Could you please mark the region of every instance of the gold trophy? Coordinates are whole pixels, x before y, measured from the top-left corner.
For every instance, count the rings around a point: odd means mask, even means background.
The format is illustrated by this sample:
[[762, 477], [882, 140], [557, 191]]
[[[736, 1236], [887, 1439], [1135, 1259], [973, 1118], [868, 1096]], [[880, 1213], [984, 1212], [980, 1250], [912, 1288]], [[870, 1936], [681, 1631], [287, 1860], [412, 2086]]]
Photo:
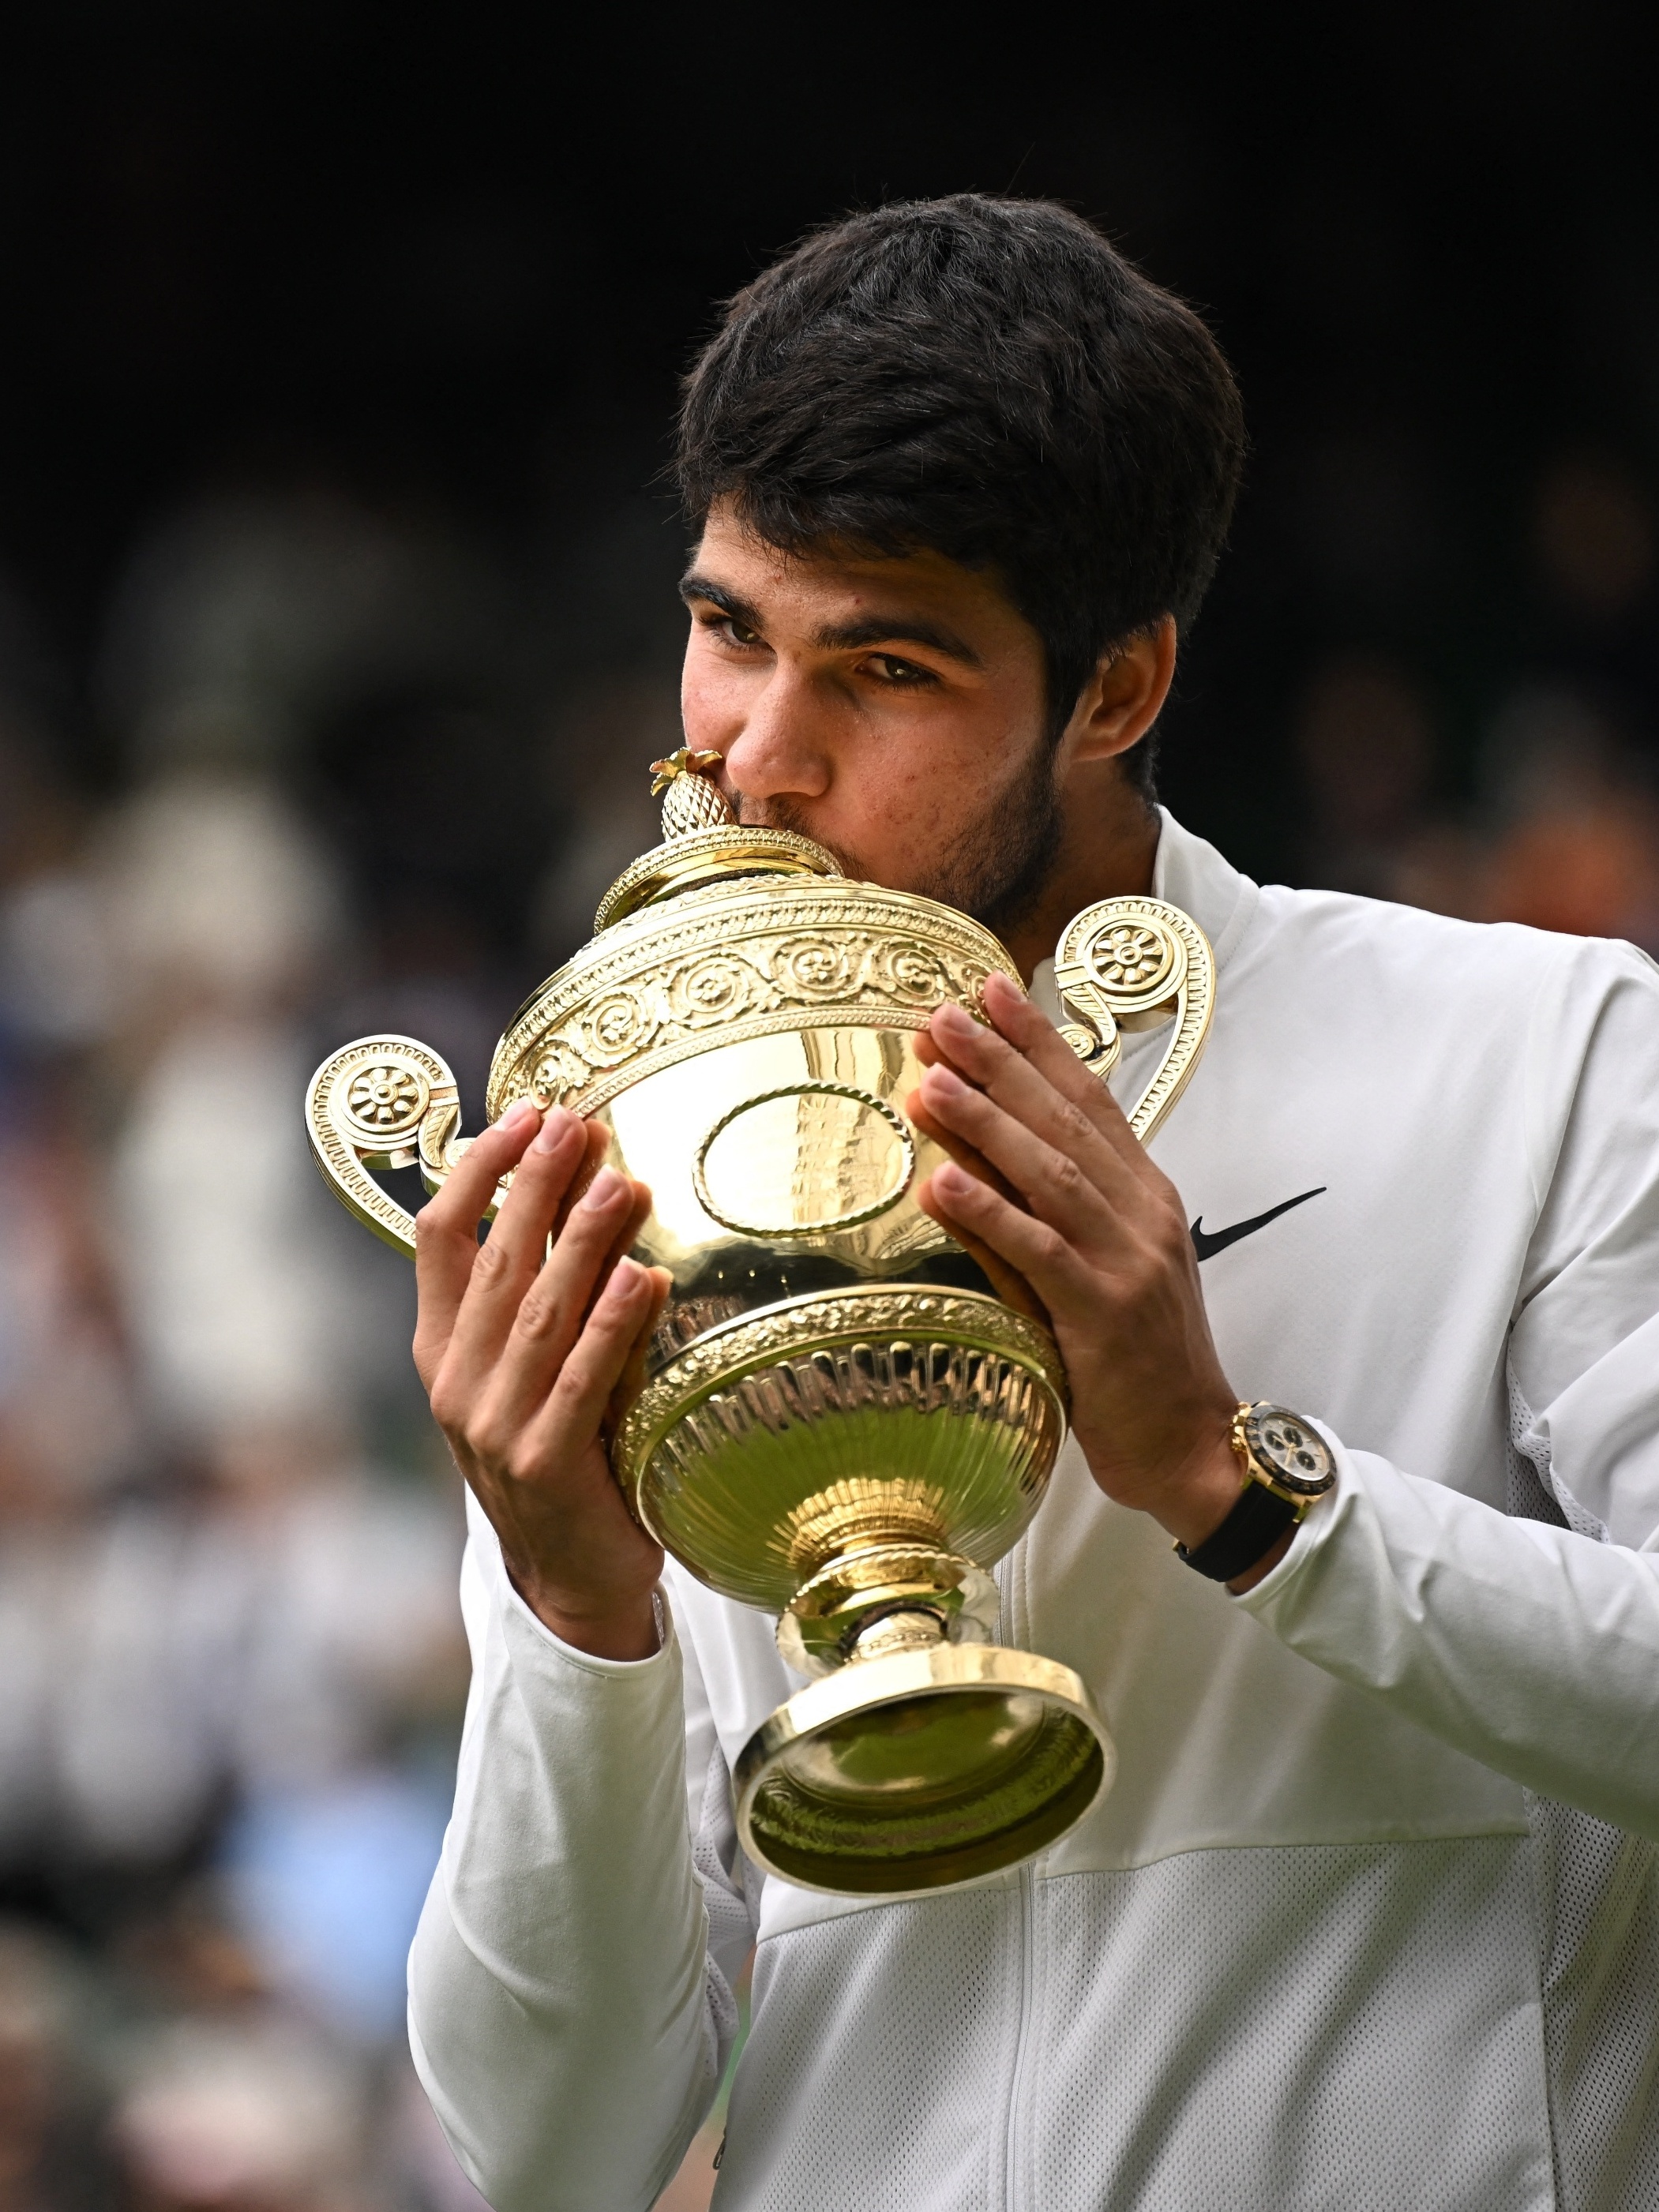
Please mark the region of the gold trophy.
[[[944, 1887], [1017, 1863], [1064, 1834], [1110, 1783], [1115, 1753], [1084, 1682], [1067, 1667], [994, 1642], [999, 1595], [988, 1571], [1018, 1540], [1039, 1505], [1066, 1426], [1066, 1379], [1049, 1332], [998, 1298], [979, 1266], [915, 1203], [915, 1186], [944, 1156], [903, 1110], [923, 1072], [915, 1046], [935, 1007], [951, 999], [976, 1014], [992, 969], [1019, 980], [1010, 955], [988, 929], [940, 902], [845, 878], [828, 852], [795, 834], [741, 826], [707, 771], [720, 756], [679, 752], [656, 766], [665, 836], [611, 886], [589, 944], [530, 997], [495, 1048], [486, 1096], [492, 1119], [525, 1097], [598, 1120], [610, 1133], [611, 1163], [649, 1185], [654, 1205], [633, 1252], [673, 1279], [641, 1389], [610, 1439], [615, 1475], [636, 1519], [693, 1575], [724, 1596], [779, 1616], [777, 1643], [787, 1666], [810, 1680], [756, 1730], [734, 1770], [738, 1831], [750, 1857], [793, 1883], [836, 1893], [893, 1893]], [[1189, 917], [1158, 900], [1122, 897], [1091, 905], [1066, 927], [1055, 959], [1069, 1043], [1103, 1079], [1117, 1062], [1121, 1031], [1171, 1024], [1169, 1043], [1130, 1123], [1144, 1141], [1175, 1103], [1201, 1051], [1214, 999], [1210, 945]], [[351, 1043], [323, 1062], [306, 1097], [315, 1157], [343, 1204], [390, 1244], [412, 1252], [413, 1221], [368, 1171], [418, 1164], [428, 1190], [439, 1187], [463, 1147], [455, 1079], [440, 1057], [413, 1039], [384, 1035]]]

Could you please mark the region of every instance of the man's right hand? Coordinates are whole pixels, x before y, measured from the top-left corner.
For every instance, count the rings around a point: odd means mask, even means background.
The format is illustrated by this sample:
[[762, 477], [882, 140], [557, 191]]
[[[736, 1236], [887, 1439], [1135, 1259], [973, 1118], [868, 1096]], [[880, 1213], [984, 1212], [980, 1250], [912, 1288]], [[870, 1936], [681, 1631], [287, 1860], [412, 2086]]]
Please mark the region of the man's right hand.
[[[413, 1356], [436, 1419], [462, 1472], [495, 1529], [511, 1581], [538, 1617], [562, 1639], [599, 1656], [637, 1660], [659, 1648], [653, 1597], [664, 1555], [629, 1515], [609, 1466], [605, 1431], [636, 1378], [670, 1281], [665, 1270], [644, 1268], [624, 1256], [651, 1207], [647, 1187], [599, 1164], [608, 1144], [605, 1131], [557, 1108], [543, 1118], [525, 1101], [471, 1145], [441, 1188], [416, 1217], [418, 1316]], [[514, 1182], [482, 1246], [476, 1232], [500, 1176], [514, 1169]]]

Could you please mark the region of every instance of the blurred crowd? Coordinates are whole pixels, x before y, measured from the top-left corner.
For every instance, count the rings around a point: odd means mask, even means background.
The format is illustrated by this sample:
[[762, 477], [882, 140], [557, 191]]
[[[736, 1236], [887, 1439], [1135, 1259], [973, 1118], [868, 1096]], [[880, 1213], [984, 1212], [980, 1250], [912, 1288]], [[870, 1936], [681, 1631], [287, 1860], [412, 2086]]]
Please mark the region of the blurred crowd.
[[[374, 1028], [417, 1035], [451, 1060], [472, 1127], [503, 1013], [586, 934], [598, 894], [654, 831], [642, 765], [675, 743], [673, 527], [644, 501], [509, 560], [421, 511], [294, 471], [210, 491], [161, 520], [131, 556], [80, 671], [60, 669], [21, 601], [0, 597], [0, 2212], [475, 2212], [477, 2202], [440, 2139], [402, 2048], [403, 1956], [441, 1837], [466, 1678], [454, 1588], [461, 1531], [455, 1483], [429, 1433], [407, 1360], [410, 1271], [334, 1210], [307, 1158], [298, 1109], [307, 1073], [333, 1044]], [[1632, 473], [1604, 456], [1566, 454], [1540, 473], [1524, 526], [1528, 606], [1503, 683], [1459, 697], [1395, 645], [1316, 639], [1286, 714], [1302, 791], [1303, 880], [1476, 917], [1624, 937], [1659, 951], [1659, 689], [1653, 513]], [[671, 2201], [706, 2202], [703, 2168]]]
[[1397, 652], [1344, 648], [1318, 660], [1304, 687], [1292, 731], [1306, 805], [1302, 879], [1477, 920], [1517, 921], [1550, 930], [1622, 938], [1659, 954], [1659, 627], [1656, 627], [1656, 537], [1653, 508], [1634, 475], [1602, 455], [1565, 454], [1541, 472], [1523, 522], [1522, 611], [1502, 680], [1473, 701], [1451, 698]]
[[[457, 533], [304, 480], [217, 490], [164, 520], [130, 561], [77, 687], [15, 598], [0, 605], [0, 2212], [264, 2212], [323, 2206], [462, 2212], [478, 2203], [440, 2138], [403, 2049], [404, 1956], [442, 1837], [466, 1677], [457, 1598], [459, 1501], [408, 1367], [411, 1272], [335, 1208], [308, 1159], [299, 1114], [305, 1078], [326, 1048], [373, 1026], [419, 1034], [463, 1070], [471, 1123], [503, 1012], [588, 928], [599, 889], [651, 836], [645, 763], [670, 741], [673, 670], [646, 644], [616, 662], [564, 653], [557, 626], [520, 620], [530, 597]], [[553, 769], [578, 750], [590, 763], [576, 793]]]

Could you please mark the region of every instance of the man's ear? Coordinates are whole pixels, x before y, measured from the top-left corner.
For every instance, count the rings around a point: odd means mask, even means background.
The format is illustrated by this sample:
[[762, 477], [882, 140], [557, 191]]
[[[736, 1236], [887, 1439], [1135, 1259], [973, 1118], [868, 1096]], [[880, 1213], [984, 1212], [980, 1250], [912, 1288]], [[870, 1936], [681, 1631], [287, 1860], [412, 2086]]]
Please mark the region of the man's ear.
[[1177, 634], [1174, 617], [1165, 615], [1153, 627], [1132, 635], [1104, 655], [1081, 694], [1061, 739], [1061, 749], [1070, 764], [1111, 759], [1127, 751], [1147, 732], [1164, 708], [1172, 681], [1176, 659]]

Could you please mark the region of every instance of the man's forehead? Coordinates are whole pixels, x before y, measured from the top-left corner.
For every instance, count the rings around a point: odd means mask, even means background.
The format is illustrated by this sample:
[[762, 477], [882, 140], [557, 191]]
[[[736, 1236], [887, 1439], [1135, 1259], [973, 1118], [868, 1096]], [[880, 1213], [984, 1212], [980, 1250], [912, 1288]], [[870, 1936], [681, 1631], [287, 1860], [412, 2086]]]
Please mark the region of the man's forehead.
[[947, 615], [956, 628], [1021, 621], [992, 572], [966, 568], [931, 548], [890, 556], [824, 540], [793, 552], [779, 547], [717, 509], [711, 513], [686, 579], [715, 584], [757, 611], [817, 627], [892, 614]]

